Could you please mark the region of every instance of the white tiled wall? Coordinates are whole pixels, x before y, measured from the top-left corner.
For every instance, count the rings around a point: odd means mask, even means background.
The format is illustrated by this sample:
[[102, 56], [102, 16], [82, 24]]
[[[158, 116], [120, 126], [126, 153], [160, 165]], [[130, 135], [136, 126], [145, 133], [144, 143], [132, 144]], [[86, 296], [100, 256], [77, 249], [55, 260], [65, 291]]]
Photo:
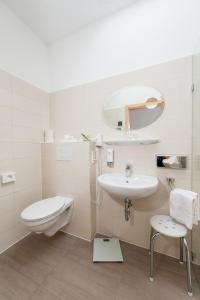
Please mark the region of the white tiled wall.
[[[123, 171], [127, 162], [132, 163], [135, 173], [149, 174], [156, 175], [159, 179], [160, 183], [158, 192], [150, 198], [134, 202], [134, 211], [132, 215], [131, 221], [127, 223], [124, 219], [124, 207], [121, 203], [109, 197], [107, 193], [103, 193], [103, 198], [100, 206], [98, 206], [97, 212], [98, 220], [97, 229], [100, 233], [117, 236], [121, 239], [143, 247], [148, 247], [149, 235], [150, 229], [149, 220], [152, 215], [160, 213], [169, 214], [169, 193], [166, 181], [166, 176], [174, 176], [176, 179], [176, 186], [184, 188], [191, 188], [191, 171], [190, 166], [192, 130], [192, 95], [191, 91], [192, 77], [192, 56], [180, 59], [154, 66], [87, 84], [52, 93], [50, 101], [50, 121], [52, 129], [54, 129], [57, 141], [63, 138], [63, 134], [71, 134], [79, 138], [82, 131], [94, 137], [98, 132], [102, 133], [105, 139], [118, 138], [124, 137], [124, 133], [118, 131], [108, 127], [104, 121], [102, 114], [102, 108], [104, 103], [109, 100], [112, 93], [121, 88], [130, 85], [146, 85], [151, 86], [159, 90], [162, 94], [166, 102], [165, 110], [161, 117], [154, 123], [147, 127], [138, 131], [138, 135], [149, 137], [156, 137], [161, 140], [160, 144], [147, 146], [124, 146], [126, 147], [115, 146], [115, 163], [114, 168], [108, 169], [105, 163], [105, 147], [102, 152], [103, 162], [103, 172], [110, 172]], [[156, 167], [155, 156], [157, 153], [164, 154], [183, 154], [188, 156], [188, 170], [161, 170]], [[159, 238], [156, 244], [156, 249], [161, 252], [174, 256], [178, 256], [178, 241], [171, 239]]]
[[26, 229], [20, 222], [19, 215], [23, 208], [34, 201], [40, 200], [42, 196], [41, 155], [41, 143], [43, 140], [43, 129], [49, 127], [49, 96], [44, 92], [19, 79], [12, 76], [0, 70], [0, 173], [12, 170], [16, 172], [16, 182], [5, 185], [0, 184], [0, 252], [4, 250], [28, 233]]

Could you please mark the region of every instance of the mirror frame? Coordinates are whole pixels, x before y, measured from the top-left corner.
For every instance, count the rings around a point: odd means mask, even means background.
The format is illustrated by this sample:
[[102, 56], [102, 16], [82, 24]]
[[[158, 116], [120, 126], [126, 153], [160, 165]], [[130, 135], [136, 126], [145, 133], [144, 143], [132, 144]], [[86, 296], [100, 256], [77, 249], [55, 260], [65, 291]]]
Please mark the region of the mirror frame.
[[155, 98], [149, 98], [144, 102], [136, 104], [126, 105], [125, 108], [125, 130], [130, 130], [130, 112], [131, 110], [142, 109], [147, 108], [148, 109], [148, 103], [149, 105], [150, 106], [162, 106], [164, 110], [165, 102], [166, 101], [162, 98], [159, 100]]

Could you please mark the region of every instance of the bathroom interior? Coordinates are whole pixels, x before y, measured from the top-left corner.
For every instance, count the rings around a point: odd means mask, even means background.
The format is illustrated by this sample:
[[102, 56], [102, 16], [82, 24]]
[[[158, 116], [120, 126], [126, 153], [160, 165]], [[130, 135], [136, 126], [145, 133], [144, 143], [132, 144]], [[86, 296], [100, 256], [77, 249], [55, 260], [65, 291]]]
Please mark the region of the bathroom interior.
[[200, 0], [0, 0], [0, 226], [0, 299], [77, 300], [131, 300], [200, 299], [200, 67]]

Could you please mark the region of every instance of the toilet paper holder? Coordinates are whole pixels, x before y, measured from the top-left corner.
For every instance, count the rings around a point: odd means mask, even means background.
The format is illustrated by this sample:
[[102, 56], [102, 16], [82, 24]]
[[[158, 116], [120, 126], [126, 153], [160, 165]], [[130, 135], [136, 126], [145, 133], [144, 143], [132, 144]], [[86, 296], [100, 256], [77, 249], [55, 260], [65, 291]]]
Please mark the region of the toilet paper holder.
[[187, 167], [187, 156], [177, 155], [156, 155], [156, 163], [158, 168], [162, 168], [177, 169], [186, 169]]

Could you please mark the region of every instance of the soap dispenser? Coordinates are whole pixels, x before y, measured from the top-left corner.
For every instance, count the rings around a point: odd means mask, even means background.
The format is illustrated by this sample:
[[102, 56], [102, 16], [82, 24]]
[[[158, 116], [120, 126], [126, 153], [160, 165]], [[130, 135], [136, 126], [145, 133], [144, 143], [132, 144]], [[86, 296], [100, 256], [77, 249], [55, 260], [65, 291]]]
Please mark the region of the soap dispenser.
[[108, 148], [110, 149], [107, 149], [107, 166], [112, 167], [114, 166], [114, 150], [112, 148]]

